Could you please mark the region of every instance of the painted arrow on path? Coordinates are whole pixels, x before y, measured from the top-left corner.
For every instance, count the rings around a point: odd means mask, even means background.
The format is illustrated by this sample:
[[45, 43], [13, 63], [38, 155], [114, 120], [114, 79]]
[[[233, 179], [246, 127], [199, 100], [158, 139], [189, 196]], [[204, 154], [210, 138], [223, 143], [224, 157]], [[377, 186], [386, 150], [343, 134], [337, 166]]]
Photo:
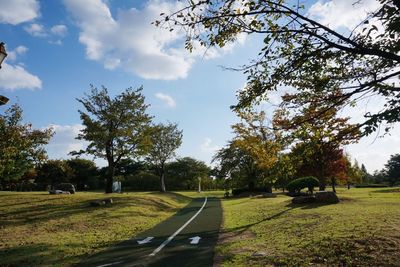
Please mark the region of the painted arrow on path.
[[138, 240], [137, 243], [140, 245], [148, 243], [152, 242], [150, 241], [155, 237], [146, 237], [146, 238], [142, 240]]
[[188, 239], [192, 240], [191, 241], [190, 244], [198, 244], [201, 238], [202, 237], [196, 236]]
[[206, 267], [211, 267], [214, 263], [214, 248], [218, 238], [218, 234], [222, 217], [222, 211], [220, 199], [213, 197], [199, 197], [194, 199], [188, 205], [184, 207], [175, 214], [152, 228], [148, 229], [134, 237], [93, 255], [80, 262], [76, 267], [106, 267], [149, 266], [154, 267], [177, 266]]

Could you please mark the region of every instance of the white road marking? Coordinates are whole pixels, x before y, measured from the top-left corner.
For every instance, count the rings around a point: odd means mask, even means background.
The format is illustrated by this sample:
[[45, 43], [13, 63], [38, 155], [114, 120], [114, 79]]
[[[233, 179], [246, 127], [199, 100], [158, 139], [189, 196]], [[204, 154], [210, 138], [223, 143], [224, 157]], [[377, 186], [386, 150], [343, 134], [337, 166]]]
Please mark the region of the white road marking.
[[110, 266], [124, 262], [122, 261], [118, 261], [120, 262], [115, 262], [102, 265], [96, 266], [99, 267], [105, 267]]
[[145, 244], [151, 242], [151, 240], [155, 237], [146, 237], [145, 239], [141, 240], [137, 240], [137, 243], [140, 245]]
[[148, 255], [150, 256], [154, 256], [164, 248], [168, 243], [172, 241], [175, 236], [179, 234], [186, 226], [198, 216], [205, 206], [207, 202], [207, 197], [205, 197], [205, 200], [202, 206], [197, 212], [196, 214], [195, 214], [182, 226], [166, 240], [157, 248], [150, 254]]
[[190, 244], [198, 244], [201, 238], [202, 237], [196, 236], [194, 237], [188, 238], [191, 240]]

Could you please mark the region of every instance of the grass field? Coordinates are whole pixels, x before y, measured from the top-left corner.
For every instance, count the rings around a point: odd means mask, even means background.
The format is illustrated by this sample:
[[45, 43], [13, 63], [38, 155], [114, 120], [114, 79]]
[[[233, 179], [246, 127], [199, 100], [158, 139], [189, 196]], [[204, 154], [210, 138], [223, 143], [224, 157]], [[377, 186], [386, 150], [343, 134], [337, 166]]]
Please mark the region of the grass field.
[[[338, 193], [341, 203], [333, 205], [292, 205], [289, 197], [279, 193], [276, 198], [251, 198], [223, 199], [224, 220], [217, 250], [217, 265], [228, 266], [400, 266], [400, 189], [354, 189], [347, 190], [341, 188]], [[109, 207], [89, 207], [89, 201], [97, 199], [102, 199], [106, 196], [101, 193], [78, 193], [74, 195], [49, 195], [45, 193], [18, 193], [0, 192], [0, 266], [70, 266], [88, 256], [135, 235], [165, 219], [190, 202], [192, 197], [213, 196], [222, 197], [224, 192], [184, 192], [163, 194], [157, 193], [134, 193], [106, 195], [113, 198], [114, 204]]]
[[[78, 193], [74, 195], [50, 195], [44, 192], [38, 193], [26, 193], [0, 192], [0, 266], [69, 266], [80, 261], [86, 257], [121, 241], [131, 237], [142, 231], [151, 227], [170, 216], [192, 200], [182, 195], [173, 194], [145, 193], [112, 194], [106, 196], [102, 193]], [[103, 199], [107, 197], [112, 197], [114, 202], [110, 207], [89, 207], [90, 200]]]
[[224, 217], [223, 230], [217, 250], [218, 260], [222, 266], [400, 266], [400, 189], [339, 189], [338, 195], [341, 200], [340, 204], [328, 205], [292, 205], [288, 196], [280, 195], [275, 198], [267, 198], [251, 199], [247, 198], [223, 200]]

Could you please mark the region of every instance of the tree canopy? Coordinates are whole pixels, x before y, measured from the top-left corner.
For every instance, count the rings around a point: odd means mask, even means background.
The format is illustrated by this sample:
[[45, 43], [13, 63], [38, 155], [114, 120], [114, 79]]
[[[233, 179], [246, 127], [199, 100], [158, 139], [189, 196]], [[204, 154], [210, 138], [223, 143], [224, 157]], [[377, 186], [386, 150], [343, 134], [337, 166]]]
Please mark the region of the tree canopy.
[[[311, 16], [300, 2], [283, 0], [203, 0], [201, 1], [189, 1], [187, 6], [172, 14], [161, 14], [162, 19], [154, 24], [174, 30], [183, 29], [186, 34], [185, 47], [190, 51], [200, 45], [207, 47], [223, 47], [228, 43], [233, 42], [242, 34], [255, 34], [263, 36], [263, 45], [256, 58], [244, 66], [237, 68], [247, 74], [247, 87], [239, 92], [239, 100], [234, 109], [247, 108], [268, 97], [269, 93], [285, 86], [295, 89], [294, 100], [301, 100], [300, 104], [308, 103], [308, 99], [318, 102], [321, 114], [336, 106], [344, 107], [351, 106], [365, 98], [384, 99], [385, 103], [378, 111], [370, 109], [363, 114], [365, 119], [359, 122], [358, 127], [363, 129], [363, 134], [368, 134], [378, 129], [381, 123], [387, 123], [387, 131], [392, 123], [400, 121], [400, 87], [398, 78], [400, 74], [400, 0], [379, 0], [381, 5], [376, 11], [367, 15], [356, 28], [347, 32], [340, 32], [320, 23]], [[354, 1], [355, 6], [360, 1]], [[308, 97], [317, 95], [321, 97]]]
[[[324, 190], [328, 177], [334, 182], [334, 177], [338, 170], [345, 166], [341, 160], [343, 157], [343, 146], [358, 141], [360, 137], [358, 129], [354, 124], [349, 123], [349, 118], [342, 118], [337, 115], [339, 108], [333, 107], [323, 113], [323, 115], [314, 117], [320, 110], [316, 105], [309, 105], [301, 108], [300, 115], [291, 116], [287, 110], [283, 109], [277, 110], [274, 119], [275, 124], [277, 128], [281, 129], [282, 134], [291, 146], [292, 149], [291, 154], [293, 159], [297, 161], [297, 176], [304, 176], [311, 175], [317, 177], [320, 183], [320, 189]], [[292, 127], [296, 120], [303, 120], [299, 127]], [[311, 117], [315, 118], [312, 120], [307, 120]]]
[[149, 134], [150, 138], [150, 148], [148, 152], [147, 157], [148, 161], [155, 166], [158, 172], [160, 177], [160, 181], [161, 191], [164, 192], [166, 191], [165, 182], [165, 163], [174, 157], [176, 149], [178, 149], [182, 143], [182, 131], [179, 130], [177, 124], [169, 123], [165, 125], [163, 124], [157, 124], [153, 126], [150, 130]]
[[8, 183], [17, 181], [30, 169], [35, 165], [45, 160], [47, 156], [44, 146], [48, 143], [53, 134], [52, 128], [41, 130], [33, 129], [31, 124], [26, 124], [22, 122], [22, 110], [20, 106], [15, 104], [8, 108], [4, 115], [0, 115], [0, 181], [3, 186]]
[[106, 187], [105, 189], [106, 193], [111, 193], [114, 173], [116, 167], [120, 160], [124, 158], [131, 157], [136, 158], [143, 155], [146, 147], [146, 142], [145, 133], [151, 122], [151, 117], [146, 112], [148, 105], [145, 104], [145, 99], [141, 92], [143, 87], [137, 89], [129, 88], [113, 98], [111, 98], [106, 87], [99, 89], [91, 85], [91, 90], [83, 99], [77, 99], [83, 106], [85, 110], [78, 110], [84, 127], [76, 139], [88, 141], [89, 143], [86, 149], [72, 152], [73, 155], [79, 155], [84, 153], [93, 155], [93, 156], [106, 159], [108, 163], [108, 169]]

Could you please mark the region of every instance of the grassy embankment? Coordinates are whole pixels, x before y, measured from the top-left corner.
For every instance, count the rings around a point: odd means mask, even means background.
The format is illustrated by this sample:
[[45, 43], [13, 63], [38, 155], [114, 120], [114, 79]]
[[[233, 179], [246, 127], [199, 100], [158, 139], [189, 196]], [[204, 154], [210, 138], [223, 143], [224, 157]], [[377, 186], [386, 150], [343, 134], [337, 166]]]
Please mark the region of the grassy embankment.
[[[74, 195], [50, 195], [44, 192], [38, 193], [26, 193], [0, 192], [0, 266], [67, 266], [79, 262], [84, 258], [117, 243], [132, 237], [165, 219], [190, 202], [190, 198], [178, 194], [140, 193], [116, 194], [107, 195], [100, 193], [78, 193]], [[89, 201], [103, 199], [111, 196], [115, 202], [110, 206], [98, 207], [89, 207]]]
[[340, 204], [328, 205], [292, 205], [289, 197], [282, 195], [272, 198], [251, 199], [247, 198], [223, 200], [224, 217], [223, 230], [217, 250], [219, 257], [218, 261], [223, 266], [400, 266], [400, 189], [381, 188], [371, 189], [339, 189], [338, 195], [341, 200]]

